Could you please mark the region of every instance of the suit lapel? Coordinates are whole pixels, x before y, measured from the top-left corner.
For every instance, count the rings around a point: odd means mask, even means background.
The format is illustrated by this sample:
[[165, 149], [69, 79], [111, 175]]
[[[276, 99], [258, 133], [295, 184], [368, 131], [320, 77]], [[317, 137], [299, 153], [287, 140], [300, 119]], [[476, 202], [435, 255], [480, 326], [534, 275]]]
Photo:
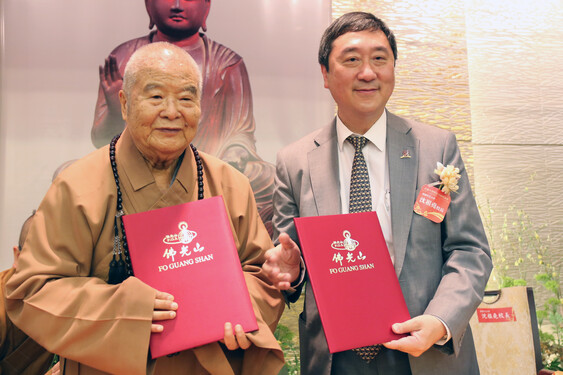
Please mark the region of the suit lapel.
[[[405, 256], [407, 243], [412, 219], [417, 181], [419, 150], [418, 140], [410, 133], [411, 127], [406, 121], [392, 114], [387, 111], [387, 145], [391, 199], [391, 212], [395, 259], [395, 269], [398, 276], [401, 272]], [[316, 147], [308, 153], [308, 161], [313, 194], [318, 215], [341, 214], [340, 187], [337, 147], [336, 125], [334, 120], [330, 125], [322, 129], [314, 140]]]
[[405, 257], [406, 249], [412, 218], [414, 201], [417, 182], [419, 141], [411, 134], [411, 127], [406, 121], [388, 112], [387, 127], [387, 143], [391, 200], [391, 212], [393, 241], [395, 257], [395, 261], [394, 265], [397, 275], [400, 275]]
[[341, 213], [339, 172], [337, 148], [336, 123], [335, 119], [330, 125], [324, 128], [316, 135], [314, 140], [316, 147], [308, 153], [308, 161], [313, 195], [317, 209], [318, 215], [332, 215]]

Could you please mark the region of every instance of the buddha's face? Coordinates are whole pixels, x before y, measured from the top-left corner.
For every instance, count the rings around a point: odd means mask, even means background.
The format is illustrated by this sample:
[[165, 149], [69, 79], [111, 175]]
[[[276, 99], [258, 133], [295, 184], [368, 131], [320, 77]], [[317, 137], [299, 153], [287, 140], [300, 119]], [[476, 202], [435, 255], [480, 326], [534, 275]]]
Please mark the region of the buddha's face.
[[146, 8], [152, 23], [154, 23], [159, 31], [167, 35], [174, 37], [188, 37], [197, 33], [202, 26], [204, 26], [210, 7], [210, 0], [145, 0]]

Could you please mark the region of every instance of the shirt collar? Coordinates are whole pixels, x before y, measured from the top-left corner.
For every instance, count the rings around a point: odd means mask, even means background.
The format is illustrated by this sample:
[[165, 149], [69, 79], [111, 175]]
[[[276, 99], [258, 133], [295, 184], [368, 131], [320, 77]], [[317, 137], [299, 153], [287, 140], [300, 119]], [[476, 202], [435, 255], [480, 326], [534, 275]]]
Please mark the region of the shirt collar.
[[[387, 115], [385, 109], [380, 117], [370, 128], [363, 136], [365, 137], [372, 143], [381, 151], [385, 151], [386, 137], [386, 131]], [[342, 152], [344, 143], [347, 137], [356, 133], [354, 133], [344, 125], [340, 118], [337, 115], [336, 126], [337, 136], [339, 151]]]

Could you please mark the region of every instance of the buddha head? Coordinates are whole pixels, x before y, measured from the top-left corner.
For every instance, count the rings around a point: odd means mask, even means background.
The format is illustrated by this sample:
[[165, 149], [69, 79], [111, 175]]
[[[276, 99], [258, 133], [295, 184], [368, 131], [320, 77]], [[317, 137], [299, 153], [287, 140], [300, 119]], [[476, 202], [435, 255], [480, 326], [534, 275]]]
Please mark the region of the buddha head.
[[145, 0], [146, 7], [150, 20], [149, 29], [155, 27], [162, 33], [170, 37], [178, 39], [189, 37], [199, 32], [200, 28], [206, 32], [206, 20], [209, 13], [211, 0]]

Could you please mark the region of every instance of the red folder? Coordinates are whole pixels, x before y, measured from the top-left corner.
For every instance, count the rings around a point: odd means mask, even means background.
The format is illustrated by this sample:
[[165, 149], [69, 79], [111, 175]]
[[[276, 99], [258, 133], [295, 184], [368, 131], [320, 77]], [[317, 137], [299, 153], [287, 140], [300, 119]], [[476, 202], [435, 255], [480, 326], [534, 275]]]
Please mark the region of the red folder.
[[301, 248], [330, 352], [334, 353], [355, 348], [383, 343], [405, 336], [393, 333], [391, 328], [392, 324], [409, 320], [410, 316], [389, 254], [376, 212], [363, 212], [350, 214], [296, 218], [294, 220], [301, 245]]
[[217, 196], [211, 198], [145, 212], [123, 216], [133, 270], [136, 277], [158, 290], [172, 294], [179, 306], [175, 319], [162, 321], [164, 332], [151, 334], [150, 347], [152, 358], [158, 357], [218, 341], [224, 337], [224, 323], [241, 324], [246, 332], [258, 330], [257, 323], [233, 238], [230, 224], [222, 197]]

